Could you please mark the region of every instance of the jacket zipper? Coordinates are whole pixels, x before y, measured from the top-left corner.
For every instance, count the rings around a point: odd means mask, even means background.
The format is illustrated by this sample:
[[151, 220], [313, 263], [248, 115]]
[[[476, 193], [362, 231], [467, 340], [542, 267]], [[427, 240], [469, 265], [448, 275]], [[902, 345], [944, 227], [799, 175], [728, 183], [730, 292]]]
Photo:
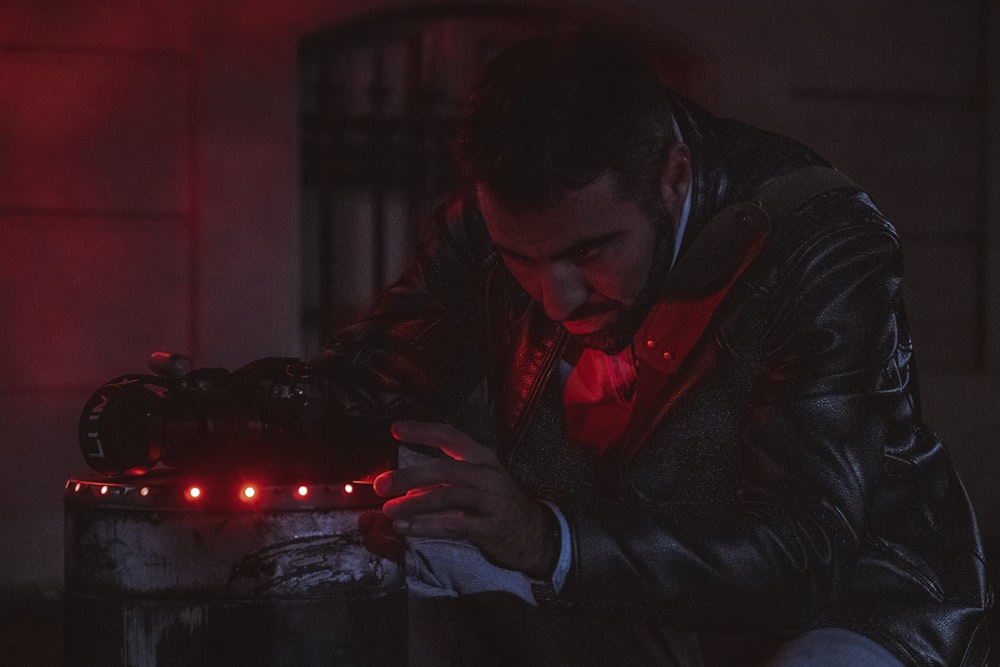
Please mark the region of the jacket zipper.
[[506, 463], [511, 466], [515, 452], [520, 445], [527, 429], [530, 415], [552, 376], [556, 362], [562, 355], [567, 345], [569, 335], [566, 330], [562, 329], [548, 353], [537, 376], [537, 379], [530, 389], [512, 434], [511, 445], [508, 451]]

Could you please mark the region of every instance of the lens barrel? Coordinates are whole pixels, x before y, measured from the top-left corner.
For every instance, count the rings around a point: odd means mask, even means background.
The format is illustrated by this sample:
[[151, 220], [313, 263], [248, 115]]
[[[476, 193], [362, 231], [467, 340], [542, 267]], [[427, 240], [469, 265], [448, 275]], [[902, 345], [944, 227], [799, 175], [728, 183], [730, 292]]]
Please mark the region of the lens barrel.
[[145, 474], [159, 464], [218, 475], [223, 472], [264, 474], [276, 483], [287, 477], [323, 479], [327, 481], [366, 481], [397, 465], [397, 444], [391, 435], [389, 419], [345, 415], [328, 407], [323, 373], [313, 365], [294, 359], [268, 358], [231, 372], [221, 369], [198, 369], [180, 378], [151, 375], [125, 375], [103, 384], [86, 402], [79, 421], [79, 444], [85, 460], [92, 469], [110, 476]]

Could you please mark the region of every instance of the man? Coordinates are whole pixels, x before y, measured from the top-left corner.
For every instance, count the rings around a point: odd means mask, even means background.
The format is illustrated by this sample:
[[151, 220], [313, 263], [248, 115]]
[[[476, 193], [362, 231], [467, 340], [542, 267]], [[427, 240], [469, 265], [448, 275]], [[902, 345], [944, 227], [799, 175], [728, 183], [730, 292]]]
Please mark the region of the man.
[[[631, 653], [622, 660], [695, 664], [977, 665], [986, 662], [986, 609], [989, 605], [981, 547], [972, 511], [940, 441], [923, 425], [901, 292], [902, 261], [896, 233], [867, 196], [813, 152], [791, 140], [710, 115], [664, 88], [629, 48], [592, 34], [568, 34], [534, 40], [508, 50], [486, 69], [461, 123], [455, 154], [466, 186], [437, 216], [435, 228], [402, 278], [380, 296], [366, 318], [331, 341], [324, 355], [342, 409], [396, 416], [395, 437], [446, 453], [382, 475], [374, 485], [396, 530], [415, 541], [464, 540], [496, 570], [487, 582], [514, 573], [530, 586], [496, 585], [544, 608], [532, 622], [559, 639], [539, 649], [517, 648], [531, 664], [571, 664], [598, 644]], [[444, 422], [485, 378], [495, 419], [495, 449]], [[484, 615], [499, 633], [511, 615]], [[484, 570], [472, 564], [455, 569], [460, 579]]]

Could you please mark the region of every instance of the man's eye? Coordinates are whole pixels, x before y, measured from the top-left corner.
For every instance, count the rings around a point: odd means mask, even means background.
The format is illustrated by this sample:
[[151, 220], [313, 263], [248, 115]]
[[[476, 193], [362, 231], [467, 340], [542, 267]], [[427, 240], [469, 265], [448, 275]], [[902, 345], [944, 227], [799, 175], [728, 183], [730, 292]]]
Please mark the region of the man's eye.
[[577, 261], [587, 261], [599, 257], [607, 247], [607, 244], [602, 243], [597, 245], [582, 247], [576, 250], [574, 254], [574, 259]]

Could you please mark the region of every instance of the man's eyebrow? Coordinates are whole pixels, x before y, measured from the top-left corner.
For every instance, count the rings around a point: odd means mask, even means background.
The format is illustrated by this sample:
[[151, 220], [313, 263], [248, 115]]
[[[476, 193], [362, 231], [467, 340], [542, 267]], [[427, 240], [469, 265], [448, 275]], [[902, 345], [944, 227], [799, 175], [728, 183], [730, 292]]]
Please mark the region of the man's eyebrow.
[[501, 244], [493, 241], [493, 248], [500, 254], [514, 259], [527, 261], [529, 258], [511, 249], [507, 248]]
[[[625, 231], [617, 230], [602, 234], [598, 236], [581, 240], [556, 253], [551, 257], [546, 259], [558, 260], [570, 258], [581, 252], [604, 245], [613, 241], [624, 233]], [[493, 245], [497, 252], [512, 259], [531, 262], [536, 260], [516, 251], [506, 247], [494, 241]]]

